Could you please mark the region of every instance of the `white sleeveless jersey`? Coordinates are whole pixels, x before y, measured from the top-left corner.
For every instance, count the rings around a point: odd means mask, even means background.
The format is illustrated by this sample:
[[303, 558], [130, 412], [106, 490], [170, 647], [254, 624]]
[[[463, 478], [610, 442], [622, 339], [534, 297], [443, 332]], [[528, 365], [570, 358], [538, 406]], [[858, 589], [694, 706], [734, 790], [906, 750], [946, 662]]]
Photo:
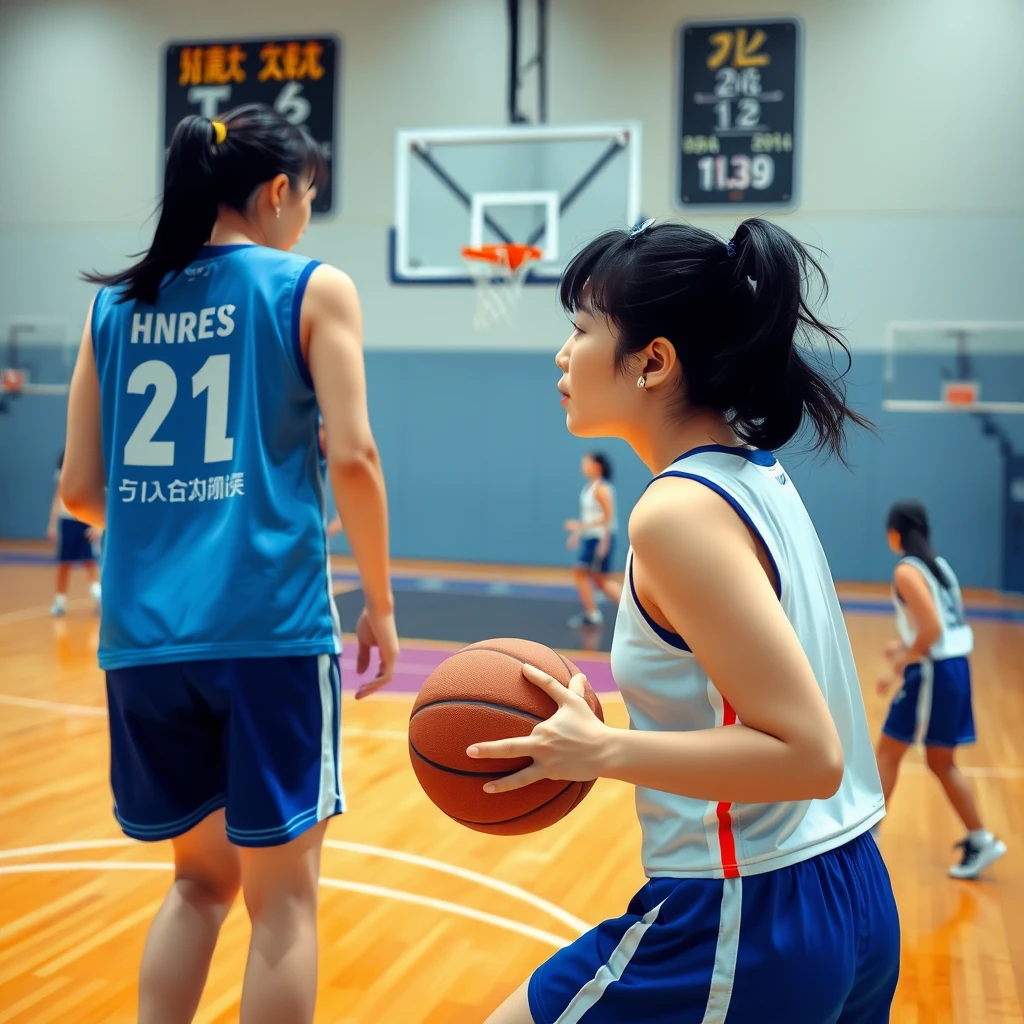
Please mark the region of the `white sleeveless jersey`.
[[[813, 525], [792, 482], [772, 453], [713, 445], [693, 450], [660, 475], [696, 479], [721, 495], [760, 538], [780, 583], [779, 599], [805, 651], [839, 733], [845, 757], [845, 774], [838, 792], [829, 799], [775, 804], [735, 804], [710, 802], [641, 787], [636, 788], [636, 803], [643, 834], [642, 859], [647, 876], [728, 878], [776, 870], [840, 846], [866, 831], [884, 815], [884, 802], [850, 642], [828, 565]], [[681, 638], [656, 624], [635, 598], [631, 550], [611, 654], [612, 670], [630, 715], [631, 728], [650, 731], [692, 731], [736, 724], [738, 717]]]
[[[599, 522], [604, 516], [604, 512], [596, 496], [596, 489], [600, 483], [605, 483], [608, 488], [612, 503], [612, 516], [606, 530], [613, 534], [617, 532], [617, 503], [614, 486], [606, 480], [598, 480], [584, 485], [580, 497], [580, 524]], [[581, 538], [601, 538], [605, 535], [606, 527], [599, 525], [580, 528], [580, 534]]]
[[[906, 555], [901, 561], [913, 566], [921, 573], [929, 587], [942, 627], [942, 633], [929, 650], [928, 657], [934, 661], [967, 656], [973, 651], [974, 641], [972, 628], [965, 622], [965, 611], [958, 580], [948, 563], [942, 557], [935, 560], [950, 582], [949, 587], [943, 587], [920, 558]], [[903, 602], [894, 585], [893, 593], [897, 630], [902, 641], [908, 648], [913, 644], [919, 631], [919, 627], [908, 607]]]

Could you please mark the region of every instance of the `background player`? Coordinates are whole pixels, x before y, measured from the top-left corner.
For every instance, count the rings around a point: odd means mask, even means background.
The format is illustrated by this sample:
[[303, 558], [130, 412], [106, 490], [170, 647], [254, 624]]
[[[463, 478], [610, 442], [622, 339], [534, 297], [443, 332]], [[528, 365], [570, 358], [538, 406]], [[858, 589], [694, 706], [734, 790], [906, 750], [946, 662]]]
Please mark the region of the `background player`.
[[789, 234], [765, 220], [744, 220], [728, 245], [702, 229], [668, 223], [601, 235], [572, 260], [561, 281], [561, 302], [575, 318], [573, 334], [557, 356], [567, 427], [577, 436], [615, 435], [627, 440], [656, 476], [631, 515], [627, 582], [612, 644], [612, 669], [629, 711], [631, 729], [610, 729], [589, 710], [577, 678], [570, 689], [529, 668], [524, 673], [558, 702], [558, 712], [526, 737], [471, 746], [471, 757], [533, 757], [530, 767], [484, 786], [497, 793], [543, 778], [585, 780], [603, 776], [634, 783], [643, 836], [642, 862], [650, 880], [619, 919], [605, 922], [556, 954], [490, 1018], [493, 1024], [707, 1021], [886, 1022], [899, 971], [899, 925], [889, 878], [869, 830], [885, 811], [850, 644], [824, 553], [799, 496], [771, 451], [787, 443], [808, 420], [820, 446], [841, 453], [845, 424], [864, 422], [847, 407], [836, 382], [808, 363], [794, 341], [799, 330], [840, 341], [806, 306], [800, 289], [809, 272], [821, 269]]
[[878, 690], [883, 696], [897, 685], [901, 687], [893, 700], [877, 746], [877, 761], [887, 805], [896, 783], [901, 760], [917, 736], [921, 722], [928, 766], [941, 784], [949, 801], [969, 832], [958, 845], [962, 851], [961, 863], [949, 867], [951, 877], [971, 879], [1006, 853], [1006, 845], [983, 826], [970, 784], [955, 762], [956, 747], [976, 741], [968, 657], [974, 646], [973, 632], [966, 622], [959, 584], [950, 564], [932, 549], [927, 511], [919, 501], [905, 500], [892, 505], [887, 522], [887, 537], [891, 550], [901, 557], [894, 572], [892, 591], [899, 637], [884, 649], [891, 671], [879, 680]]
[[101, 595], [101, 588], [95, 548], [103, 531], [73, 518], [61, 500], [59, 492], [60, 471], [65, 457], [63, 451], [58, 461], [55, 490], [51, 507], [46, 538], [56, 544], [56, 556], [58, 563], [55, 598], [50, 610], [51, 615], [63, 616], [66, 610], [67, 592], [70, 570], [73, 564], [81, 564], [85, 570], [90, 583], [90, 593], [98, 608]]
[[572, 628], [603, 624], [603, 615], [595, 604], [594, 585], [603, 592], [617, 608], [621, 595], [621, 585], [609, 575], [618, 527], [616, 494], [612, 482], [612, 470], [608, 457], [598, 451], [586, 454], [581, 461], [581, 470], [587, 481], [580, 494], [580, 519], [566, 521], [563, 526], [569, 533], [566, 546], [571, 550], [578, 548], [578, 563], [573, 575], [584, 611], [572, 617], [568, 623]]
[[240, 1009], [244, 1023], [312, 1020], [316, 988], [316, 911], [320, 849], [328, 817], [344, 809], [339, 775], [340, 649], [324, 532], [325, 488], [317, 445], [317, 410], [323, 413], [331, 479], [367, 597], [358, 625], [358, 671], [367, 669], [371, 644], [380, 646], [380, 671], [356, 696], [364, 696], [390, 681], [398, 651], [388, 570], [386, 495], [378, 455], [368, 420], [358, 298], [348, 276], [289, 252], [305, 229], [323, 164], [316, 142], [269, 107], [246, 105], [213, 122], [194, 115], [179, 123], [169, 149], [161, 215], [149, 251], [128, 271], [88, 277], [104, 285], [90, 311], [71, 385], [62, 495], [71, 512], [97, 528], [109, 522], [99, 655], [107, 674], [114, 811], [125, 833], [140, 840], [173, 840], [176, 877], [148, 935], [141, 966], [138, 1020], [145, 1024], [193, 1019], [220, 927], [240, 887], [253, 925]]

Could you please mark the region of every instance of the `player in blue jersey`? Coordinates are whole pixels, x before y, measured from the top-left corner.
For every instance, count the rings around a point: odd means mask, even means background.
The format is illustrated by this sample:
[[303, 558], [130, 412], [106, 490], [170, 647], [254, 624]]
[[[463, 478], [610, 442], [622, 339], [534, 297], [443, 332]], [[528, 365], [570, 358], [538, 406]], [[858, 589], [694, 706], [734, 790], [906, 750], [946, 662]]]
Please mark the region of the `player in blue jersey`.
[[72, 515], [107, 530], [99, 665], [107, 671], [114, 812], [125, 833], [141, 840], [172, 840], [176, 878], [147, 938], [140, 971], [139, 1022], [191, 1021], [198, 1004], [220, 927], [240, 888], [253, 925], [240, 1009], [244, 1024], [311, 1021], [316, 996], [316, 917], [319, 859], [327, 818], [344, 810], [339, 770], [340, 638], [331, 593], [325, 522], [326, 485], [317, 437], [318, 410], [327, 436], [327, 470], [363, 583], [367, 605], [357, 624], [359, 673], [367, 671], [372, 646], [379, 647], [379, 673], [356, 693], [363, 697], [389, 682], [398, 653], [388, 561], [386, 495], [379, 459], [368, 418], [358, 297], [350, 278], [333, 268], [290, 253], [308, 224], [323, 157], [311, 137], [268, 107], [251, 105], [212, 121], [193, 115], [179, 123], [169, 148], [161, 213], [150, 249], [128, 271], [86, 277], [103, 285], [89, 312], [71, 385], [61, 495]]

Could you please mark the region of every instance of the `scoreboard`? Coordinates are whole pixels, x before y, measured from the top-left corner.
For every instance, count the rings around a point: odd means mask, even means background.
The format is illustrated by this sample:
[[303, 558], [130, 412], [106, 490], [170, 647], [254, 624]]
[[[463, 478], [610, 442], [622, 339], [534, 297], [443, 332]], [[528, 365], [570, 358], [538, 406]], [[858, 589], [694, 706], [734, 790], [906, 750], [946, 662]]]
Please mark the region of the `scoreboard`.
[[801, 52], [800, 22], [794, 18], [715, 22], [687, 22], [680, 27], [677, 48], [678, 72], [678, 133], [676, 203], [684, 208], [726, 208], [748, 204], [760, 207], [788, 207], [796, 204], [796, 168], [801, 139], [797, 116]]
[[165, 49], [163, 143], [166, 151], [177, 123], [188, 114], [199, 114], [211, 119], [243, 103], [261, 103], [274, 107], [294, 124], [304, 126], [320, 145], [331, 175], [328, 187], [318, 191], [313, 204], [313, 213], [329, 213], [335, 204], [337, 170], [340, 164], [337, 148], [337, 87], [339, 79], [340, 41], [335, 37], [291, 37], [233, 39], [202, 42], [170, 42]]

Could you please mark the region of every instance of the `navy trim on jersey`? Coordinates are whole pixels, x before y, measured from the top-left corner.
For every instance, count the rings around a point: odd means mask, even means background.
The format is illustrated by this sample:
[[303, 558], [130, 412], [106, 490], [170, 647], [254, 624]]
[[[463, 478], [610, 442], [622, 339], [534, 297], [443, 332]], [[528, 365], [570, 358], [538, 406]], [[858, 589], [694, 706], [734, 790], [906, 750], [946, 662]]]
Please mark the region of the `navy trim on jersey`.
[[667, 470], [654, 479], [659, 479], [671, 476], [691, 480], [702, 484], [712, 490], [726, 500], [757, 538], [767, 555], [774, 574], [773, 586], [777, 595], [781, 600], [781, 575], [772, 551], [746, 511], [732, 495], [713, 481], [695, 474], [672, 470]]
[[628, 576], [631, 594], [636, 606], [649, 626], [663, 641], [680, 650], [692, 653], [691, 649], [683, 638], [678, 634], [663, 627], [652, 618], [639, 600], [635, 587], [633, 576], [633, 561], [632, 556], [629, 561]]
[[717, 444], [712, 444], [695, 448], [685, 453], [676, 459], [673, 464], [695, 455], [713, 452], [717, 452], [739, 456], [756, 465], [767, 467], [775, 465], [777, 461], [774, 455], [769, 451], [748, 448], [743, 446], [728, 446]]
[[259, 248], [253, 243], [235, 243], [237, 244], [215, 245], [204, 245], [195, 258], [195, 260], [214, 258], [244, 249], [250, 249]]
[[302, 300], [311, 274], [320, 265], [320, 261], [312, 260], [303, 267], [296, 284], [292, 302], [291, 317], [291, 328], [292, 342], [297, 368], [305, 383], [312, 389], [313, 383], [306, 361], [302, 354], [300, 333]]

